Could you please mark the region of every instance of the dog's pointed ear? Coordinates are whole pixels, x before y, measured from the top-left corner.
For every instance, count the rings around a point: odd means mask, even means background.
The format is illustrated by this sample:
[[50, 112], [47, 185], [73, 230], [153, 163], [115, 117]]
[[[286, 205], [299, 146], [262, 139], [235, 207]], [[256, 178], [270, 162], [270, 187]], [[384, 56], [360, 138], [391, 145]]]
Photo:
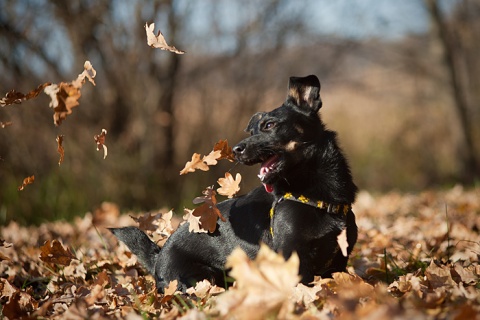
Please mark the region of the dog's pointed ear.
[[306, 111], [308, 115], [312, 113], [317, 114], [322, 105], [322, 102], [320, 96], [320, 83], [318, 79], [315, 75], [310, 75], [306, 77], [290, 77], [288, 89], [288, 94], [287, 101], [291, 102], [298, 107], [302, 111]]

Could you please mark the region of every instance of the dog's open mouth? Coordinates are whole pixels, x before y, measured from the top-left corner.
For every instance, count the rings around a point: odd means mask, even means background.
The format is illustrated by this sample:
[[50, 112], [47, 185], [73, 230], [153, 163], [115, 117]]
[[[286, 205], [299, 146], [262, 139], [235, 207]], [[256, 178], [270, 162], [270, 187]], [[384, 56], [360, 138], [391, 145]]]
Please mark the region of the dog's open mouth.
[[274, 174], [279, 170], [277, 170], [280, 158], [278, 155], [273, 155], [273, 156], [264, 161], [261, 166], [258, 176], [262, 182], [264, 186], [266, 191], [270, 193], [271, 192], [273, 191], [273, 185], [269, 183], [273, 174]]

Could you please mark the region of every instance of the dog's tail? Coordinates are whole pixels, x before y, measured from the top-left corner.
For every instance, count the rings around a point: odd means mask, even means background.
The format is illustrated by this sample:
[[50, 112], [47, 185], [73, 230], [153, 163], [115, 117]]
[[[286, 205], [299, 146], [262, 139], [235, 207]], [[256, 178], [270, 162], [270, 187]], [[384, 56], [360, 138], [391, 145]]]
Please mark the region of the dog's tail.
[[144, 232], [139, 229], [135, 227], [125, 227], [121, 228], [109, 228], [110, 231], [121, 241], [128, 247], [131, 252], [135, 254], [140, 262], [147, 270], [150, 274], [155, 276], [156, 272], [155, 271], [156, 262], [161, 251], [160, 247], [151, 240]]

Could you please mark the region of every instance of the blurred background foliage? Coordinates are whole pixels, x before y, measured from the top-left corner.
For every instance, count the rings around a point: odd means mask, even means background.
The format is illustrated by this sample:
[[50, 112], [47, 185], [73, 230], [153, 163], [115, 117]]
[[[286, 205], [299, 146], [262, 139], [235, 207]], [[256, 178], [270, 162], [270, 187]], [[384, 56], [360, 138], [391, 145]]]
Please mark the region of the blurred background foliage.
[[[243, 130], [253, 112], [272, 109], [284, 102], [288, 77], [316, 74], [322, 82], [323, 117], [328, 127], [339, 132], [340, 141], [350, 161], [359, 188], [382, 192], [393, 189], [417, 191], [426, 188], [448, 186], [457, 183], [469, 185], [478, 182], [480, 163], [480, 59], [480, 4], [479, 0], [343, 1], [291, 1], [283, 0], [206, 1], [168, 0], [153, 1], [127, 0], [2, 0], [0, 4], [0, 91], [2, 96], [11, 89], [26, 92], [45, 82], [71, 81], [82, 71], [84, 60], [90, 60], [97, 71], [96, 87], [85, 84], [78, 108], [58, 127], [54, 126], [46, 94], [22, 104], [0, 108], [0, 122], [13, 122], [11, 126], [0, 128], [0, 222], [5, 223], [12, 219], [26, 224], [81, 215], [107, 201], [118, 203], [123, 210], [152, 210], [162, 207], [174, 208], [181, 214], [184, 206], [192, 208], [191, 199], [229, 170], [243, 174], [242, 193], [258, 185], [255, 169], [224, 162], [210, 171], [179, 176], [179, 172], [194, 152], [207, 154], [219, 139], [228, 139], [232, 146], [246, 135]], [[188, 53], [181, 56], [147, 47], [144, 22], [155, 22], [169, 43]], [[108, 157], [97, 151], [92, 137], [107, 128]], [[60, 134], [64, 135], [65, 160], [59, 167], [56, 138]], [[24, 178], [34, 174], [37, 181], [21, 192], [17, 190]]]

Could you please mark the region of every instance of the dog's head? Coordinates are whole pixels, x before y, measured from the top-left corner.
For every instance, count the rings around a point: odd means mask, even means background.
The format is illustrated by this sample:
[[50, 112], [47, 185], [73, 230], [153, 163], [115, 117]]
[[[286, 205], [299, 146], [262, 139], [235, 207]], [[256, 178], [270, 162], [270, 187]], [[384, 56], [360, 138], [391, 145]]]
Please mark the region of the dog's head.
[[238, 161], [248, 165], [262, 163], [258, 176], [268, 192], [272, 192], [275, 182], [282, 178], [286, 178], [291, 170], [301, 162], [305, 163], [312, 155], [308, 155], [307, 146], [316, 139], [324, 128], [319, 116], [318, 112], [322, 105], [320, 97], [320, 82], [316, 76], [312, 75], [305, 77], [290, 77], [287, 100], [279, 107], [269, 112], [259, 112], [252, 117], [245, 131], [252, 135], [238, 143], [233, 150]]

